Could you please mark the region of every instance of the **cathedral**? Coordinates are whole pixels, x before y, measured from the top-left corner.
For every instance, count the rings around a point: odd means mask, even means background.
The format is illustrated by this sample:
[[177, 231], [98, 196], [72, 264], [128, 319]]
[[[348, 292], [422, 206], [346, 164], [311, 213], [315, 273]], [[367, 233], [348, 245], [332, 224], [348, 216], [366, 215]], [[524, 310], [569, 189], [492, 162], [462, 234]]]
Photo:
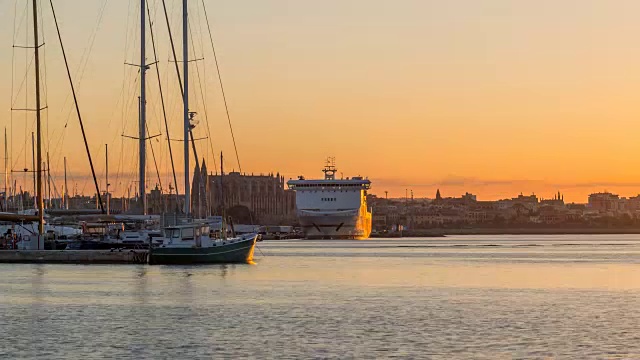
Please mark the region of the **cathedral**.
[[201, 168], [195, 167], [191, 193], [192, 215], [202, 218], [212, 215], [220, 215], [224, 209], [226, 214], [232, 217], [235, 223], [249, 224], [278, 225], [292, 224], [296, 221], [295, 206], [295, 192], [285, 188], [285, 179], [278, 174], [258, 175], [250, 175], [237, 172], [231, 172], [227, 174], [209, 173], [203, 159]]

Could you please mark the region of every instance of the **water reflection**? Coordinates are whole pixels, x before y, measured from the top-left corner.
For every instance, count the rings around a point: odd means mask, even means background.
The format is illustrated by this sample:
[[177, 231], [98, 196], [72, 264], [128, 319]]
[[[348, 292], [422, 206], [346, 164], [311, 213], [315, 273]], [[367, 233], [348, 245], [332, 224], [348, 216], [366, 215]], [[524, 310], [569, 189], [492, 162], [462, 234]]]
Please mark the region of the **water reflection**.
[[148, 266], [146, 265], [136, 265], [136, 269], [133, 273], [135, 278], [133, 286], [134, 286], [134, 295], [135, 301], [139, 304], [144, 304], [148, 303], [149, 297], [149, 285]]
[[45, 278], [47, 265], [41, 264], [32, 264], [31, 291], [33, 301], [31, 303], [28, 311], [29, 315], [28, 327], [30, 330], [30, 341], [35, 344], [41, 343], [42, 334], [38, 330], [42, 318], [46, 313], [46, 287]]
[[220, 266], [219, 271], [220, 269], [219, 273], [220, 277], [224, 279], [227, 276], [228, 272], [228, 265], [224, 264]]
[[635, 334], [640, 315], [635, 309], [640, 305], [640, 238], [618, 238], [587, 240], [563, 236], [554, 240], [512, 237], [508, 239], [390, 240], [359, 242], [360, 248], [349, 242], [272, 242], [262, 247], [269, 252], [257, 266], [239, 265], [203, 266], [130, 266], [0, 265], [0, 328], [11, 336], [0, 337], [0, 358], [127, 358], [146, 359], [169, 358], [389, 358], [640, 358], [640, 342]]

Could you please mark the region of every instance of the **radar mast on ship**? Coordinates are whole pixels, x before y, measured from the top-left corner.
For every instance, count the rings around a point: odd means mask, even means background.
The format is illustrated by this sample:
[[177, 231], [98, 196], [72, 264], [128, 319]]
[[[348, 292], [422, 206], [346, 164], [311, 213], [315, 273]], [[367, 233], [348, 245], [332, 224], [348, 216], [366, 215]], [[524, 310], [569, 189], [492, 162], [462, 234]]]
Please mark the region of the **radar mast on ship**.
[[325, 175], [325, 180], [335, 180], [335, 175], [337, 171], [337, 169], [335, 165], [335, 157], [328, 157], [326, 160], [324, 169], [322, 171]]

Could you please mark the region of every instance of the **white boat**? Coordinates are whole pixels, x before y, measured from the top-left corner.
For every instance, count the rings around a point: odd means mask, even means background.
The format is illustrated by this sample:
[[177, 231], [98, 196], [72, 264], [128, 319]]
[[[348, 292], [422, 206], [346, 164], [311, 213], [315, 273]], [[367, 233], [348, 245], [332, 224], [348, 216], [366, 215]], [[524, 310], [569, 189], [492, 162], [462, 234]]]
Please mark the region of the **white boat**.
[[323, 171], [325, 175], [324, 179], [318, 179], [308, 180], [301, 176], [296, 180], [287, 181], [288, 186], [296, 192], [296, 204], [298, 218], [307, 239], [365, 239], [370, 236], [372, 215], [367, 206], [366, 196], [371, 184], [370, 180], [359, 177], [355, 177], [343, 179], [335, 179], [337, 170], [333, 159], [329, 159]]

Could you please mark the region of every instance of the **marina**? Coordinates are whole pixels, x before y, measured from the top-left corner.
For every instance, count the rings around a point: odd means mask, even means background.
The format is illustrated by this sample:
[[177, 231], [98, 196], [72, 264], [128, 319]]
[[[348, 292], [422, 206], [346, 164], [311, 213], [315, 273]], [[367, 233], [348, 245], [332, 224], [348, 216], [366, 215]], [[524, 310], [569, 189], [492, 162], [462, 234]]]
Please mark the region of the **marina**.
[[[31, 21], [34, 46], [24, 48], [33, 50], [35, 86], [31, 95], [35, 98], [35, 109], [12, 109], [34, 111], [36, 116], [36, 129], [31, 135], [33, 168], [23, 170], [33, 174], [34, 192], [34, 209], [24, 209], [17, 213], [0, 213], [0, 221], [8, 222], [1, 246], [0, 262], [103, 264], [108, 263], [135, 263], [166, 264], [250, 263], [259, 235], [257, 231], [236, 236], [232, 217], [226, 215], [226, 207], [219, 209], [221, 215], [215, 225], [211, 221], [211, 214], [192, 213], [190, 158], [193, 154], [196, 169], [200, 169], [198, 155], [193, 131], [199, 121], [195, 119], [197, 112], [190, 109], [189, 92], [189, 9], [186, 0], [182, 0], [182, 73], [178, 66], [178, 58], [166, 7], [163, 2], [167, 29], [181, 95], [182, 111], [184, 183], [181, 208], [164, 101], [150, 10], [146, 0], [139, 1], [139, 64], [126, 64], [139, 68], [138, 125], [138, 137], [121, 135], [138, 141], [138, 193], [132, 206], [128, 205], [124, 215], [111, 216], [108, 144], [105, 144], [104, 203], [91, 154], [53, 2], [50, 7], [66, 69], [77, 117], [81, 128], [87, 157], [96, 191], [96, 212], [69, 210], [66, 157], [64, 161], [65, 180], [62, 194], [56, 210], [51, 195], [51, 178], [48, 150], [46, 165], [43, 161], [44, 142], [41, 122], [42, 112], [46, 107], [41, 106], [40, 44], [39, 37], [45, 38], [38, 17], [38, 1], [33, 0], [30, 20], [29, 7], [25, 9], [26, 18]], [[171, 159], [174, 186], [169, 185], [170, 191], [175, 190], [175, 208], [170, 212], [165, 204], [162, 220], [168, 219], [169, 223], [159, 223], [158, 217], [148, 216], [149, 208], [147, 200], [147, 148], [150, 148], [158, 176], [156, 190], [162, 197], [161, 179], [152, 145], [147, 143], [156, 136], [148, 135], [147, 110], [147, 86], [146, 71], [155, 66], [159, 84], [158, 88], [163, 110], [167, 142]], [[9, 194], [7, 188], [9, 181], [7, 136], [5, 131], [5, 190], [2, 205], [6, 211], [9, 207]], [[147, 57], [147, 33], [149, 33], [155, 62], [149, 64]], [[53, 227], [46, 222], [54, 223], [64, 216], [71, 226]], [[220, 175], [224, 174], [222, 152], [220, 158]], [[21, 190], [20, 203], [23, 207], [25, 202]], [[37, 224], [37, 229], [28, 229], [32, 224]], [[47, 192], [48, 206], [44, 206]], [[218, 229], [210, 229], [213, 224]], [[200, 204], [200, 191], [197, 199]]]
[[640, 151], [637, 140], [637, 62], [633, 36], [639, 32], [640, 2], [597, 2], [593, 4], [481, 1], [454, 2], [306, 1], [104, 0], [14, 0], [0, 4], [0, 118], [4, 131], [4, 189], [0, 193], [0, 359], [640, 359], [640, 193], [632, 156]]

